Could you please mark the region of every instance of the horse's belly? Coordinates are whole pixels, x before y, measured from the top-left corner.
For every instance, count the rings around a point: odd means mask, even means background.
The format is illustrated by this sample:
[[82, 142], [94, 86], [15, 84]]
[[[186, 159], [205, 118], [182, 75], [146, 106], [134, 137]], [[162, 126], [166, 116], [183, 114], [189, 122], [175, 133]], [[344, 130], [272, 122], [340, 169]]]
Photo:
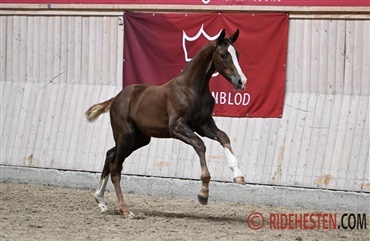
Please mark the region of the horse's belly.
[[132, 117], [132, 119], [138, 129], [145, 134], [149, 136], [160, 138], [167, 138], [171, 137], [168, 125], [168, 119], [167, 112], [158, 107], [147, 105], [149, 106], [141, 105]]
[[135, 121], [136, 125], [136, 126], [140, 131], [149, 136], [160, 138], [169, 138], [171, 137], [170, 132], [168, 126], [161, 122], [147, 120], [143, 121], [142, 120], [140, 121]]

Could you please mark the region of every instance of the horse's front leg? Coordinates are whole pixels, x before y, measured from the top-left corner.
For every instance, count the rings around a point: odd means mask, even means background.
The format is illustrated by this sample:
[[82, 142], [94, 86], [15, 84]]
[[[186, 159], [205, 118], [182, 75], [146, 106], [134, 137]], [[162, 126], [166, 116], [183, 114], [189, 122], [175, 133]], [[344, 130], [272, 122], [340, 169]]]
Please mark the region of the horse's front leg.
[[[220, 139], [220, 141], [219, 141], [224, 148], [229, 164], [230, 169], [233, 171], [234, 175], [234, 182], [239, 183], [245, 183], [244, 177], [241, 172], [239, 166], [238, 161], [234, 154], [233, 153], [228, 136], [222, 131], [220, 131], [218, 135]], [[222, 137], [225, 142], [221, 141]]]
[[235, 156], [231, 147], [230, 140], [227, 134], [218, 128], [212, 117], [205, 126], [204, 124], [198, 132], [201, 136], [204, 136], [217, 141], [223, 146], [227, 157], [230, 169], [233, 171], [234, 177], [234, 182], [239, 183], [245, 183], [244, 177], [241, 172], [239, 166], [237, 159]]
[[202, 205], [206, 205], [208, 201], [209, 193], [209, 184], [211, 177], [206, 163], [205, 154], [206, 148], [203, 141], [198, 137], [184, 121], [179, 120], [169, 126], [173, 137], [182, 141], [190, 145], [194, 148], [200, 159], [201, 171], [201, 176], [202, 186], [201, 190], [198, 194], [198, 200]]

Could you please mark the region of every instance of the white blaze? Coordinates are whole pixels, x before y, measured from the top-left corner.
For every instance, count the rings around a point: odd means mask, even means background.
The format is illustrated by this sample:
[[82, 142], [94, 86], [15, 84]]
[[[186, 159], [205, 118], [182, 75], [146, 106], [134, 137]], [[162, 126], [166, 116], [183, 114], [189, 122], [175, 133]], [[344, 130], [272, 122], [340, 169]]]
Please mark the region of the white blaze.
[[239, 75], [240, 75], [243, 86], [245, 86], [247, 79], [240, 67], [236, 54], [236, 52], [235, 48], [231, 45], [229, 45], [228, 50], [232, 57], [232, 60], [237, 70]]

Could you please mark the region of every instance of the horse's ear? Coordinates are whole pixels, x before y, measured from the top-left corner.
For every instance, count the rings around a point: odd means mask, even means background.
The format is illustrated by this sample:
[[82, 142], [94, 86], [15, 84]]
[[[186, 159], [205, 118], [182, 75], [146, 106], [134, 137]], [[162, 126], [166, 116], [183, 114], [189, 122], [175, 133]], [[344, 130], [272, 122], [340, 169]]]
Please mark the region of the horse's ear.
[[225, 29], [223, 29], [217, 39], [217, 44], [221, 44], [225, 37]]
[[239, 29], [237, 29], [235, 33], [229, 37], [230, 41], [233, 43], [238, 39], [239, 33]]

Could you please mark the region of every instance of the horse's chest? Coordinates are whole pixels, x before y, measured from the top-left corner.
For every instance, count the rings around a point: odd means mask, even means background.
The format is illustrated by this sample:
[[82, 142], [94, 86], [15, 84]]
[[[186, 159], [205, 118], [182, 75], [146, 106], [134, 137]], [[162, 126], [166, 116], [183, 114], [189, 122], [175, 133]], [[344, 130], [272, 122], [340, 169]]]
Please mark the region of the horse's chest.
[[189, 105], [189, 109], [188, 107], [187, 112], [188, 121], [195, 124], [200, 123], [209, 118], [212, 114], [214, 106], [214, 99], [212, 97], [208, 98], [199, 99], [195, 102]]

